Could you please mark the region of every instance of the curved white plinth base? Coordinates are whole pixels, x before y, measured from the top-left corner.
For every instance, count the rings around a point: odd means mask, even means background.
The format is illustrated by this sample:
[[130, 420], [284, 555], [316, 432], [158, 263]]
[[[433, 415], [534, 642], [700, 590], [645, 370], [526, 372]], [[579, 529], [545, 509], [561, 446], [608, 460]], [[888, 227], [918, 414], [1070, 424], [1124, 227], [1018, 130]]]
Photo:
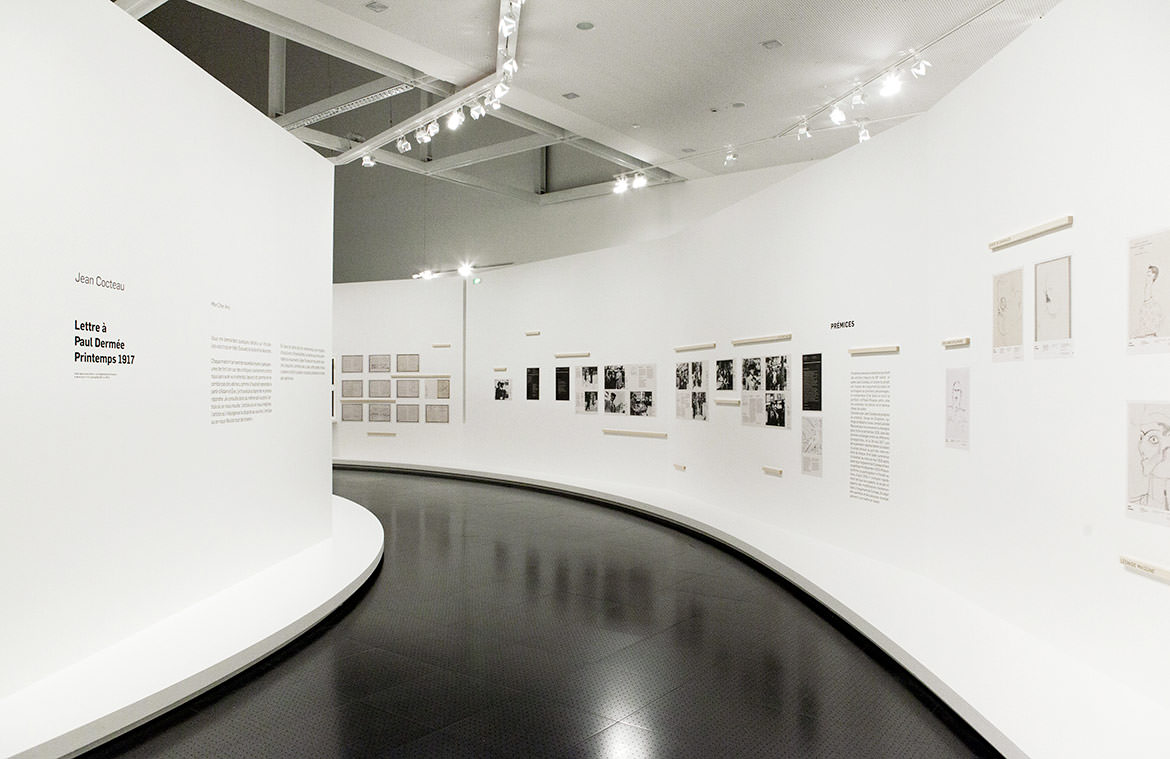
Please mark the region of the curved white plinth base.
[[797, 585], [882, 648], [937, 695], [1009, 759], [1098, 759], [1102, 757], [1166, 757], [1170, 751], [1170, 726], [1160, 705], [986, 610], [927, 577], [672, 492], [584, 480], [547, 480], [527, 474], [458, 469], [423, 465], [334, 460], [335, 465], [394, 471], [443, 474], [527, 485], [585, 497], [654, 515], [711, 537], [751, 557]]
[[333, 496], [333, 536], [86, 659], [56, 673], [0, 701], [0, 757], [70, 757], [126, 731], [220, 683], [297, 637], [337, 608], [371, 575], [382, 557], [384, 534], [378, 519], [355, 503]]

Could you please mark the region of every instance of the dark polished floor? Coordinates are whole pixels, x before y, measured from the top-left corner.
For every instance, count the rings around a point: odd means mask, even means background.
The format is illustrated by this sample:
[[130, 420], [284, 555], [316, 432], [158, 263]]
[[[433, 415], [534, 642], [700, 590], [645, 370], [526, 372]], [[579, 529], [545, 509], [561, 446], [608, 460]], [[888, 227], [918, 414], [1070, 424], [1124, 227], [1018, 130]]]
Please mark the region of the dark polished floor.
[[872, 655], [765, 573], [690, 535], [599, 505], [527, 490], [457, 480], [338, 470], [334, 491], [371, 509], [386, 527], [385, 563], [363, 591], [314, 630], [245, 673], [173, 712], [85, 755], [96, 757], [823, 757], [947, 757], [998, 756], [878, 655]]

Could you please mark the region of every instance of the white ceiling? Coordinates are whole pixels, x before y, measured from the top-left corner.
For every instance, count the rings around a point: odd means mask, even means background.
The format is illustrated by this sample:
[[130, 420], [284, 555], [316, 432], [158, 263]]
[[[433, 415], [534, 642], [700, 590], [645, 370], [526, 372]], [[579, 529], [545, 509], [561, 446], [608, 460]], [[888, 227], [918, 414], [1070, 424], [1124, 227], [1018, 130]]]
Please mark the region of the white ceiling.
[[[705, 0], [640, 0], [634, 3], [591, 0], [531, 0], [523, 6], [518, 49], [520, 68], [509, 104], [556, 123], [571, 114], [578, 129], [652, 163], [689, 159], [684, 149], [717, 155], [666, 166], [691, 176], [723, 171], [723, 149], [779, 134], [829, 102], [878, 75], [915, 49], [919, 50], [978, 15], [976, 19], [931, 47], [925, 55], [932, 65], [926, 78], [909, 82], [897, 98], [881, 98], [871, 86], [866, 109], [848, 112], [851, 118], [870, 118], [874, 134], [902, 117], [926, 110], [1053, 6], [1058, 0], [873, 0], [844, 2], [839, 0], [712, 2]], [[482, 75], [494, 69], [498, 0], [385, 0], [389, 10], [374, 14], [359, 0], [319, 0], [355, 20], [396, 35]], [[833, 127], [826, 112], [811, 122], [815, 138], [798, 142], [795, 137], [739, 151], [738, 170], [824, 157], [856, 142], [857, 130], [851, 123], [837, 134], [816, 134], [816, 129]], [[766, 50], [760, 43], [775, 39], [781, 47]], [[575, 27], [586, 20], [595, 26], [587, 32]], [[561, 97], [570, 91], [581, 96], [570, 101]]]
[[[703, 0], [527, 0], [521, 15], [518, 48], [519, 71], [505, 100], [515, 125], [529, 115], [554, 132], [558, 129], [634, 158], [684, 179], [819, 159], [857, 144], [857, 119], [867, 119], [873, 135], [927, 109], [1059, 2], [1055, 0], [750, 0], [735, 3]], [[358, 0], [192, 0], [199, 4], [355, 63], [365, 54], [432, 76], [451, 92], [494, 72], [500, 0], [383, 0], [387, 9], [376, 14]], [[918, 49], [932, 65], [927, 76], [916, 80], [902, 66], [903, 91], [893, 98], [879, 97], [877, 78]], [[846, 110], [850, 121], [834, 129], [827, 108], [868, 81], [866, 107]], [[583, 172], [592, 183], [622, 170], [621, 164], [606, 161]], [[423, 165], [418, 153], [386, 157], [414, 170]], [[797, 141], [796, 126], [809, 115], [813, 138]], [[730, 146], [740, 158], [726, 166], [724, 156]], [[497, 130], [507, 140], [529, 131]], [[159, 0], [116, 0], [122, 7]], [[779, 40], [779, 48], [765, 49], [766, 40]], [[594, 24], [588, 32], [576, 28], [581, 21]]]

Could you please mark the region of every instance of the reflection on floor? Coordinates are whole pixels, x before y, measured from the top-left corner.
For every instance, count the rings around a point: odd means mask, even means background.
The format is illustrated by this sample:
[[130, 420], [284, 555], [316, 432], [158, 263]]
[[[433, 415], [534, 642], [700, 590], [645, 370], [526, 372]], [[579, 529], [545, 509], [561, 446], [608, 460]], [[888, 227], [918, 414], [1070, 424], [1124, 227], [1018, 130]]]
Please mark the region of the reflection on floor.
[[396, 474], [336, 471], [334, 491], [371, 509], [385, 524], [386, 549], [383, 567], [356, 598], [285, 650], [189, 704], [89, 753], [87, 757], [790, 757], [961, 757], [998, 755], [919, 688], [867, 653], [773, 578], [693, 536], [615, 510], [567, 498], [497, 485]]

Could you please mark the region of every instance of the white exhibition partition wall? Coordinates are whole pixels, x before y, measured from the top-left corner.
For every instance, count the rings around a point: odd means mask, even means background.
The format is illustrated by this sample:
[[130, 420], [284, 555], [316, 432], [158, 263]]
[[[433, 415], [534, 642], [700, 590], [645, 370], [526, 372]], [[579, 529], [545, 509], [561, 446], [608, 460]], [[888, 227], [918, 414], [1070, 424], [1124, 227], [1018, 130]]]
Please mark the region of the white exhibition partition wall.
[[10, 357], [4, 370], [0, 552], [0, 697], [330, 537], [331, 510], [328, 427], [332, 169], [325, 160], [278, 128], [110, 2], [63, 1], [6, 3], [0, 34], [0, 91], [22, 114], [0, 126], [7, 147], [0, 187], [0, 244], [7, 272], [0, 307]]
[[[1170, 156], [1164, 136], [1170, 101], [1155, 96], [1170, 65], [1170, 6], [1160, 0], [1066, 0], [927, 114], [777, 184], [667, 239], [489, 272], [467, 290], [467, 376], [467, 419], [438, 447], [433, 430], [402, 430], [396, 438], [371, 440], [336, 423], [334, 459], [432, 465], [572, 483], [646, 501], [691, 499], [719, 512], [750, 518], [766, 529], [796, 533], [838, 552], [934, 582], [1008, 631], [1017, 631], [1093, 674], [1082, 684], [1087, 698], [1129, 694], [1135, 705], [1165, 705], [1170, 659], [1163, 654], [1170, 621], [1169, 587], [1120, 565], [1122, 555], [1170, 568], [1170, 522], [1143, 521], [1127, 514], [1127, 456], [1139, 434], [1127, 421], [1127, 401], [1170, 401], [1170, 355], [1127, 356], [1130, 240], [1170, 228]], [[824, 477], [801, 475], [801, 412], [788, 429], [743, 426], [735, 406], [711, 406], [707, 422], [675, 418], [674, 362], [779, 354], [824, 356]], [[890, 500], [876, 504], [850, 497], [850, 373], [889, 370], [892, 390]], [[575, 414], [574, 403], [553, 400], [554, 366], [656, 363], [657, 417]], [[1071, 254], [1072, 357], [1042, 359], [1033, 355], [1034, 264]], [[389, 332], [388, 340], [432, 339], [431, 323], [445, 323], [464, 308], [456, 288], [441, 280], [380, 283], [382, 323], [412, 327]], [[993, 362], [993, 275], [1023, 268], [1024, 355], [1020, 361]], [[970, 445], [967, 451], [944, 446], [948, 368], [970, 368]], [[1125, 742], [1099, 715], [1066, 714], [1048, 730], [1043, 704], [1012, 717], [1052, 746], [1089, 729]], [[381, 343], [350, 316], [371, 301], [370, 286], [335, 285], [335, 342], [372, 350]], [[890, 599], [884, 612], [945, 630], [951, 622], [907, 597]], [[988, 243], [1070, 214], [1073, 226], [993, 253]], [[542, 368], [541, 400], [524, 401], [525, 368]], [[791, 341], [732, 348], [731, 339], [791, 332]], [[606, 427], [668, 433], [666, 440], [607, 436]], [[899, 345], [896, 355], [850, 356], [850, 347]], [[493, 400], [493, 383], [499, 376], [512, 379], [512, 399]], [[674, 347], [716, 342], [716, 350], [676, 354]], [[970, 336], [970, 347], [945, 349], [941, 341]], [[993, 689], [1002, 672], [971, 672]], [[957, 644], [948, 655], [957, 663], [975, 652]], [[554, 359], [561, 352], [590, 352], [588, 359]], [[421, 309], [417, 293], [429, 288], [435, 296]]]

